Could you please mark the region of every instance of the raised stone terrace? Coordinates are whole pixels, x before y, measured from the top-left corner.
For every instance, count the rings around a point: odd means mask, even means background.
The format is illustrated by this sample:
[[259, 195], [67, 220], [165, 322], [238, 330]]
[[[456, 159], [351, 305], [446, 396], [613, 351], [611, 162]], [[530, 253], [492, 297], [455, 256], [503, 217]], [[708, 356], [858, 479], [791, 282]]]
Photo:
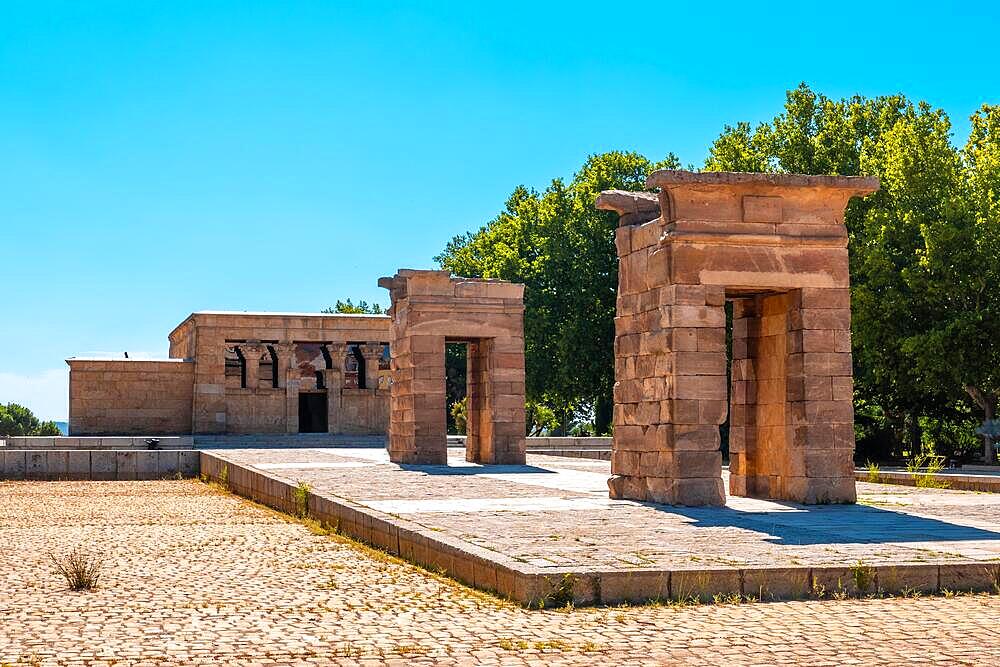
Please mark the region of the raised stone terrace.
[[530, 602], [546, 597], [569, 574], [575, 601], [585, 603], [738, 593], [767, 598], [802, 597], [824, 591], [865, 592], [857, 590], [876, 586], [888, 590], [991, 589], [1000, 574], [1000, 495], [858, 483], [859, 504], [813, 506], [730, 496], [722, 508], [687, 508], [607, 498], [609, 462], [528, 454], [527, 465], [483, 466], [464, 462], [460, 449], [449, 449], [449, 466], [392, 465], [383, 449], [340, 449], [228, 450], [202, 454], [202, 471], [217, 476], [224, 465], [233, 490], [279, 507], [290, 502], [290, 489], [302, 481], [311, 487], [310, 509], [347, 533], [422, 563], [444, 569], [458, 579]]

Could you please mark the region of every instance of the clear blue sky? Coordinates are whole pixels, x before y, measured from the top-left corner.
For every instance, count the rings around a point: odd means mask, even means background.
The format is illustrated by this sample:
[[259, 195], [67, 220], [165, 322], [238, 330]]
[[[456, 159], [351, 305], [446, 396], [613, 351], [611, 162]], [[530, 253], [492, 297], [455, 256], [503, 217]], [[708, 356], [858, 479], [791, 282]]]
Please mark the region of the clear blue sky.
[[724, 123], [772, 117], [783, 101], [783, 91], [803, 80], [829, 95], [904, 93], [947, 109], [956, 125], [956, 142], [964, 141], [968, 116], [982, 102], [1000, 103], [999, 12], [994, 3], [787, 3], [601, 3], [367, 2], [68, 2], [0, 1], [0, 267], [4, 315], [0, 328], [0, 402], [21, 401], [48, 419], [66, 417], [65, 357], [93, 353], [166, 355], [166, 334], [191, 311], [207, 309], [316, 311], [342, 297], [387, 302], [375, 279], [400, 267], [428, 267], [447, 240], [492, 218], [516, 184], [543, 187], [552, 176], [569, 176], [591, 152], [630, 148], [655, 158], [673, 150], [684, 163], [700, 163]]

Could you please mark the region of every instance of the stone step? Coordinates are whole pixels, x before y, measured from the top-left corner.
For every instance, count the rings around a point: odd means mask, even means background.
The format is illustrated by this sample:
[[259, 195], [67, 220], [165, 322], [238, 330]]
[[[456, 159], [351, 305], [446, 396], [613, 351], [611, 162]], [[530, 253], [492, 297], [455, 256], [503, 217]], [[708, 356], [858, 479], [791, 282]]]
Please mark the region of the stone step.
[[305, 434], [231, 434], [219, 435], [194, 435], [194, 445], [198, 448], [283, 448], [350, 447], [386, 447], [386, 436], [382, 435]]

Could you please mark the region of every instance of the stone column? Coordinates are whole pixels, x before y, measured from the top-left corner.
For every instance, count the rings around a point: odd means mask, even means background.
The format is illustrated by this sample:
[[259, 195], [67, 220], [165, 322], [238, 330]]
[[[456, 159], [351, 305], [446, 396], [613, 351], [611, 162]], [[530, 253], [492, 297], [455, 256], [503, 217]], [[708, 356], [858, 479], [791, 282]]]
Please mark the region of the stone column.
[[240, 352], [243, 356], [245, 365], [246, 384], [244, 388], [255, 390], [259, 387], [259, 365], [260, 359], [265, 350], [264, 346], [254, 341], [250, 341], [239, 345]]
[[193, 355], [195, 364], [192, 403], [192, 431], [197, 434], [218, 434], [226, 432], [227, 422], [227, 407], [225, 389], [225, 351], [227, 344], [222, 333], [212, 330], [196, 336]]
[[279, 388], [284, 388], [286, 395], [286, 433], [297, 433], [299, 429], [298, 419], [299, 381], [295, 373], [297, 369], [295, 363], [295, 344], [290, 341], [283, 341], [273, 345], [277, 358], [277, 364], [276, 373], [278, 378]]
[[291, 370], [296, 368], [295, 361], [295, 352], [296, 346], [293, 342], [287, 341], [283, 341], [272, 345], [277, 357], [277, 365], [275, 371], [278, 381], [279, 388], [283, 388], [287, 385], [287, 381]]
[[383, 355], [383, 345], [377, 342], [369, 342], [359, 347], [360, 351], [365, 361], [365, 387], [369, 390], [375, 391], [378, 386], [379, 362]]
[[[729, 487], [731, 495], [748, 496], [758, 483], [755, 465], [757, 458], [756, 412], [757, 400], [757, 383], [751, 351], [751, 341], [755, 346], [759, 329], [757, 300], [752, 297], [733, 301], [732, 357], [729, 424], [730, 428], [729, 439], [730, 473]], [[751, 332], [755, 338], [750, 338]]]
[[328, 433], [340, 433], [344, 429], [341, 423], [342, 407], [343, 372], [346, 350], [346, 344], [341, 342], [329, 343], [324, 346], [331, 358], [331, 368], [323, 370], [325, 385], [327, 389], [328, 417]]
[[656, 221], [636, 227], [619, 227], [617, 240], [620, 262], [615, 349], [616, 368], [614, 432], [610, 497], [681, 505], [722, 505], [726, 501], [721, 475], [720, 428], [727, 414], [725, 295], [722, 287], [693, 284], [670, 284], [666, 279], [670, 256], [659, 244], [659, 227]]
[[467, 461], [485, 464], [525, 464], [524, 368], [523, 339], [505, 336], [470, 342], [468, 346], [468, 361], [467, 384], [468, 407], [466, 457]]
[[610, 497], [682, 505], [723, 505], [726, 499], [721, 479], [720, 426], [727, 414], [725, 291], [722, 286], [700, 284], [700, 275], [685, 276], [676, 271], [670, 244], [664, 243], [664, 222], [673, 216], [668, 198], [659, 199], [651, 193], [625, 193], [610, 191], [602, 194], [597, 207], [618, 212], [620, 217], [615, 239], [620, 265], [615, 324], [615, 349], [614, 424], [611, 478], [608, 482]]
[[852, 363], [850, 328], [850, 294], [848, 288], [802, 288], [789, 294], [787, 357], [787, 400], [786, 441], [789, 469], [775, 497], [806, 503], [852, 503], [856, 501], [853, 456], [855, 443], [854, 430]]
[[389, 450], [390, 460], [395, 463], [432, 464], [443, 465], [447, 463], [446, 387], [445, 382], [445, 337], [438, 335], [411, 335], [393, 338], [393, 381], [390, 401]]
[[847, 289], [802, 288], [782, 294], [758, 296], [734, 303], [732, 411], [730, 438], [730, 493], [808, 503], [854, 502], [853, 451], [854, 443], [850, 340], [850, 315]]
[[470, 462], [480, 462], [485, 456], [488, 443], [492, 436], [491, 419], [492, 400], [489, 379], [489, 350], [492, 342], [488, 339], [468, 341], [466, 358], [467, 366], [466, 389], [466, 460]]

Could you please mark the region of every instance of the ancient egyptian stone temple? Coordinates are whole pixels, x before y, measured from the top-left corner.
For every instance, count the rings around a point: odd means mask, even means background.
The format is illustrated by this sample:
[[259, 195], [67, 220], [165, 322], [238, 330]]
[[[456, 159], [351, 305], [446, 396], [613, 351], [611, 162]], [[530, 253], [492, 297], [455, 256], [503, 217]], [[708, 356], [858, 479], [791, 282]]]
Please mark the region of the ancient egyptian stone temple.
[[206, 311], [191, 314], [169, 334], [169, 360], [114, 358], [70, 358], [70, 435], [121, 435], [326, 433], [352, 435], [385, 433], [388, 418], [389, 318], [383, 315], [221, 312]]
[[392, 462], [412, 464], [447, 464], [445, 347], [448, 342], [467, 344], [467, 417], [466, 460], [487, 464], [523, 464], [525, 460], [525, 378], [523, 324], [523, 285], [500, 281], [452, 277], [449, 272], [401, 269], [392, 277], [380, 278], [379, 285], [390, 290], [392, 381], [390, 385], [389, 455]]
[[[616, 318], [613, 458], [609, 486], [612, 497], [684, 505], [722, 505], [726, 501], [721, 475], [720, 426], [729, 418], [730, 494], [812, 503], [855, 502], [849, 273], [844, 211], [850, 199], [877, 191], [875, 178], [733, 173], [698, 173], [666, 170], [653, 173], [646, 184], [660, 193], [608, 191], [599, 195], [597, 207], [619, 213], [616, 242], [619, 259], [619, 287]], [[727, 368], [727, 303], [731, 304], [731, 366]]]

